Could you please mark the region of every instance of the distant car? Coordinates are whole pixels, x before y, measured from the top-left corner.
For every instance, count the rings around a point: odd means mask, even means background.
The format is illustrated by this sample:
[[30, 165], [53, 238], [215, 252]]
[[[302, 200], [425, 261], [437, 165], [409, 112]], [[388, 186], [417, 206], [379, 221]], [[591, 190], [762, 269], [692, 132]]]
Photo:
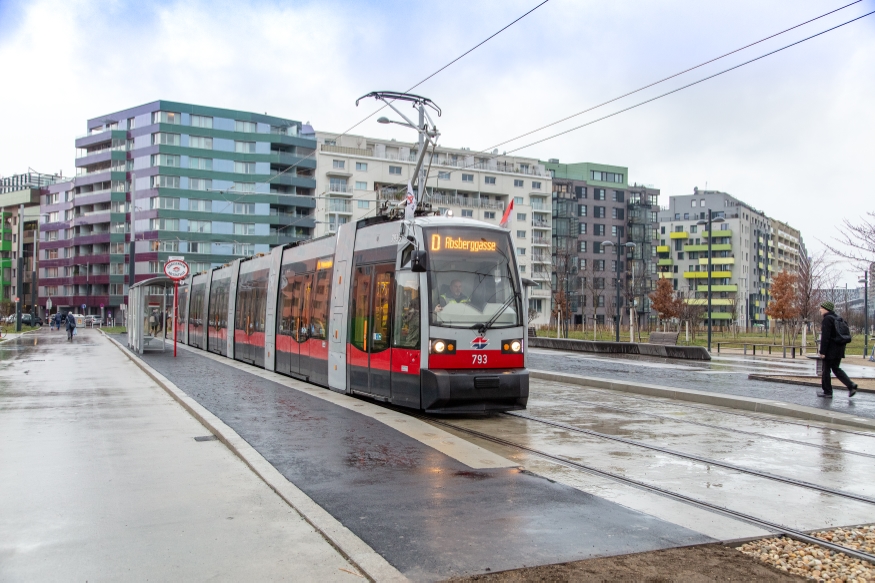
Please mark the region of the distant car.
[[[43, 322], [42, 318], [38, 316], [34, 319], [34, 324], [31, 323], [31, 313], [21, 313], [22, 325], [33, 326], [42, 326]], [[7, 324], [14, 324], [16, 321], [16, 314], [9, 315], [5, 320]]]
[[102, 326], [102, 321], [100, 316], [94, 315], [85, 315], [85, 326]]

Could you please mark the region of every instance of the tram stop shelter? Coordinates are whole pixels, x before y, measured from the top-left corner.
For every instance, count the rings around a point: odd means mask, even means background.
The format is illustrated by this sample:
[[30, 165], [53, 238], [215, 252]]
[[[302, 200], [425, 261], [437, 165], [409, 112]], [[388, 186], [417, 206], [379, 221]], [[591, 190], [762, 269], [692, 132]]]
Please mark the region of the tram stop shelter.
[[[175, 321], [175, 315], [170, 313], [173, 306], [173, 295], [174, 281], [165, 275], [138, 282], [130, 287], [127, 317], [127, 344], [130, 349], [139, 354], [149, 351], [166, 351], [168, 340], [172, 342], [172, 326]], [[168, 331], [171, 335], [168, 339]]]

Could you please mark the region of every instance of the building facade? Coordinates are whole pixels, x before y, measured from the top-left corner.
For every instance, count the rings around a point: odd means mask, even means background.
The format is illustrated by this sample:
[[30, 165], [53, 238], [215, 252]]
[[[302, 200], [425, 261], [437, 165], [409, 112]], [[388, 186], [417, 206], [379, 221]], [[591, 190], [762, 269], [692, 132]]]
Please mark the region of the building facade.
[[[543, 164], [553, 176], [552, 209], [553, 226], [552, 239], [552, 285], [555, 292], [566, 295], [573, 325], [588, 325], [594, 321], [599, 324], [612, 323], [616, 317], [616, 283], [618, 279], [621, 289], [621, 322], [629, 323], [629, 305], [634, 305], [639, 327], [648, 319], [650, 310], [649, 294], [657, 277], [655, 248], [658, 223], [658, 189], [628, 183], [628, 168], [594, 163], [563, 164], [554, 159]], [[618, 242], [623, 249], [618, 263], [616, 246]], [[612, 246], [603, 246], [605, 241], [611, 241]], [[634, 247], [626, 247], [626, 243], [634, 243]]]
[[155, 102], [88, 120], [86, 136], [77, 139], [76, 178], [45, 187], [40, 204], [40, 306], [50, 298], [56, 309], [74, 308], [99, 315], [102, 308], [114, 310], [124, 303], [129, 281], [128, 244], [133, 230], [136, 243], [135, 269], [137, 282], [160, 274], [169, 256], [184, 256], [195, 273], [240, 257], [268, 251], [271, 247], [312, 237], [314, 226], [315, 140], [298, 121], [260, 114], [165, 101]]
[[[424, 165], [430, 169], [425, 200], [442, 213], [452, 212], [454, 216], [467, 217], [498, 224], [511, 201], [514, 205], [509, 224], [522, 276], [536, 281], [539, 287], [530, 290], [530, 316], [532, 325], [547, 324], [550, 312], [551, 178], [538, 159], [520, 157], [473, 154], [470, 150], [438, 147], [434, 155], [426, 157]], [[387, 200], [399, 201], [406, 192], [408, 182], [412, 180], [417, 158], [417, 144], [352, 135], [317, 132], [316, 197], [316, 236], [335, 232], [338, 225], [376, 215], [378, 205]]]
[[[788, 268], [798, 265], [799, 252], [805, 249], [799, 232], [784, 223], [778, 223], [762, 212], [726, 193], [694, 189], [693, 195], [670, 196], [668, 208], [660, 212], [660, 244], [658, 249], [660, 277], [669, 278], [688, 304], [704, 307], [710, 282], [712, 294], [712, 311], [710, 318], [714, 324], [736, 323], [742, 327], [768, 327], [768, 319], [765, 313], [769, 300], [769, 291], [772, 277], [780, 271], [779, 265]], [[717, 222], [713, 223], [711, 270], [710, 279], [708, 271], [708, 240], [712, 236], [702, 222], [706, 220], [709, 208]], [[776, 224], [782, 225], [785, 256], [779, 264], [776, 253]], [[701, 318], [707, 322], [709, 315], [702, 310]], [[796, 246], [790, 248], [791, 232]]]

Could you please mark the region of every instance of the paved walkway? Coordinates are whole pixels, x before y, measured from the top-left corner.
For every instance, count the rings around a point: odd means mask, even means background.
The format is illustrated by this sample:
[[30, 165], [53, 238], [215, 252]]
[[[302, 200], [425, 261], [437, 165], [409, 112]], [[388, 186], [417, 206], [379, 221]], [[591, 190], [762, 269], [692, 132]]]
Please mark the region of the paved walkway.
[[[773, 358], [715, 355], [712, 361], [684, 361], [627, 355], [589, 354], [543, 349], [530, 349], [528, 356], [528, 365], [531, 369], [559, 372], [585, 376], [654, 384], [666, 386], [765, 399], [771, 399], [865, 417], [875, 418], [875, 394], [859, 393], [849, 400], [847, 391], [839, 381], [833, 379], [834, 397], [831, 401], [816, 397], [816, 388], [797, 385], [747, 379], [748, 374], [795, 375], [814, 373], [814, 362], [808, 359], [788, 359], [779, 361]], [[846, 360], [841, 364], [850, 376], [875, 377], [875, 369]]]
[[45, 330], [0, 344], [0, 581], [79, 580], [290, 580], [363, 581], [354, 566], [219, 441], [194, 441], [209, 433], [154, 382], [96, 331], [84, 331], [71, 346], [62, 333]]

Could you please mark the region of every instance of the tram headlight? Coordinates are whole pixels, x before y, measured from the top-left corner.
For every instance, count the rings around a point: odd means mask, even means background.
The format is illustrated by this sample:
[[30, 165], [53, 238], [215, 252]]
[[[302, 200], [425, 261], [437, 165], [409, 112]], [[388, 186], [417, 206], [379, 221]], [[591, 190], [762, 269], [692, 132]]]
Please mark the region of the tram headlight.
[[456, 350], [456, 344], [454, 340], [432, 339], [430, 342], [430, 353], [435, 354], [455, 354]]
[[522, 341], [518, 339], [511, 339], [502, 341], [502, 354], [518, 354], [522, 352], [523, 346]]

